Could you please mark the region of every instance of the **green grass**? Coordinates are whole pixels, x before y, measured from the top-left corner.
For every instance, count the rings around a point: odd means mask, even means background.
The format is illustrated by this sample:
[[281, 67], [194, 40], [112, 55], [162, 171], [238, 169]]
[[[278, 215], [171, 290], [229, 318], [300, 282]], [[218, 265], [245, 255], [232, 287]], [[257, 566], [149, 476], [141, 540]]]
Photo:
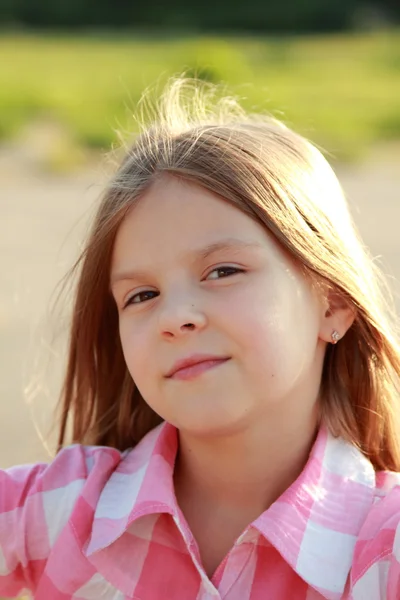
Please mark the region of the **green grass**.
[[205, 79], [227, 82], [231, 91], [242, 97], [245, 107], [272, 112], [340, 158], [350, 158], [358, 155], [377, 142], [400, 138], [400, 30], [387, 32], [282, 38], [234, 37], [145, 38], [133, 35], [116, 36], [16, 35], [0, 35], [0, 138], [10, 138], [32, 120], [44, 118], [62, 124], [77, 146], [107, 149], [117, 138], [115, 129], [131, 130], [135, 127], [130, 116], [143, 89], [148, 85], [184, 70], [200, 72]]

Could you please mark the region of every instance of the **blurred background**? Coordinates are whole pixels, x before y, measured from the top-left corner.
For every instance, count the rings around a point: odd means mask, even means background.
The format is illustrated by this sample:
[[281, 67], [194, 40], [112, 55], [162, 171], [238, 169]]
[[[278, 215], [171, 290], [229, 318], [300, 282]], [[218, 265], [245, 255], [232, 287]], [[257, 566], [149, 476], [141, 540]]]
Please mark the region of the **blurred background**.
[[179, 0], [140, 2], [129, 0], [2, 0], [0, 14], [0, 466], [46, 459], [52, 451], [51, 412], [57, 398], [65, 354], [65, 332], [68, 308], [51, 311], [57, 284], [77, 256], [94, 207], [112, 166], [108, 153], [134, 132], [133, 111], [144, 89], [183, 71], [209, 81], [226, 83], [230, 91], [240, 97], [245, 108], [271, 112], [324, 149], [347, 194], [353, 215], [367, 245], [388, 275], [397, 304], [400, 275], [400, 4], [395, 0], [364, 1], [358, 0], [257, 0], [190, 3]]

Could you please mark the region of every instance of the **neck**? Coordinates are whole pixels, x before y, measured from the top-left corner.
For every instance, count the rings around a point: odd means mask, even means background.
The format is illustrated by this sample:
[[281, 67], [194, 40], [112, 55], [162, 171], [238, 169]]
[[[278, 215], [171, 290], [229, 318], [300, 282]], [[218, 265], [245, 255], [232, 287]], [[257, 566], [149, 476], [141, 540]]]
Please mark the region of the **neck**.
[[269, 414], [265, 421], [260, 420], [254, 427], [222, 436], [209, 437], [198, 437], [183, 431], [179, 433], [179, 449], [175, 469], [175, 488], [178, 502], [182, 507], [193, 502], [202, 504], [212, 510], [224, 509], [249, 515], [249, 518], [254, 519], [271, 505], [294, 481], [300, 474], [306, 463], [316, 436], [317, 425], [316, 406], [309, 414], [282, 419], [282, 414], [278, 415]]

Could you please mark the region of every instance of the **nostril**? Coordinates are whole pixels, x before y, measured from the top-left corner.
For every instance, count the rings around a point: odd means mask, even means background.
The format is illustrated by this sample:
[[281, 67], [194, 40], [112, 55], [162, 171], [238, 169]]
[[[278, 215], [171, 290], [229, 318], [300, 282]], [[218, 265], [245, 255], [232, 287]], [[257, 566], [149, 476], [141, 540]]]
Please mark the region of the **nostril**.
[[189, 329], [193, 329], [194, 328], [194, 324], [190, 323], [187, 323], [182, 326]]

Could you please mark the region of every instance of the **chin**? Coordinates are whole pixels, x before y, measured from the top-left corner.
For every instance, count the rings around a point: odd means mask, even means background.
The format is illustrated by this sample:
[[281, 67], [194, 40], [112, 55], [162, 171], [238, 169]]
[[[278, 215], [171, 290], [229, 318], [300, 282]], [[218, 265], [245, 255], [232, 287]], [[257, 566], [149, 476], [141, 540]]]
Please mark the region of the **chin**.
[[223, 418], [217, 419], [215, 412], [208, 415], [197, 416], [196, 420], [192, 418], [183, 419], [181, 414], [178, 420], [174, 423], [179, 430], [193, 436], [204, 438], [214, 438], [230, 436], [238, 433], [245, 428], [245, 424], [242, 419], [238, 420], [226, 419]]

